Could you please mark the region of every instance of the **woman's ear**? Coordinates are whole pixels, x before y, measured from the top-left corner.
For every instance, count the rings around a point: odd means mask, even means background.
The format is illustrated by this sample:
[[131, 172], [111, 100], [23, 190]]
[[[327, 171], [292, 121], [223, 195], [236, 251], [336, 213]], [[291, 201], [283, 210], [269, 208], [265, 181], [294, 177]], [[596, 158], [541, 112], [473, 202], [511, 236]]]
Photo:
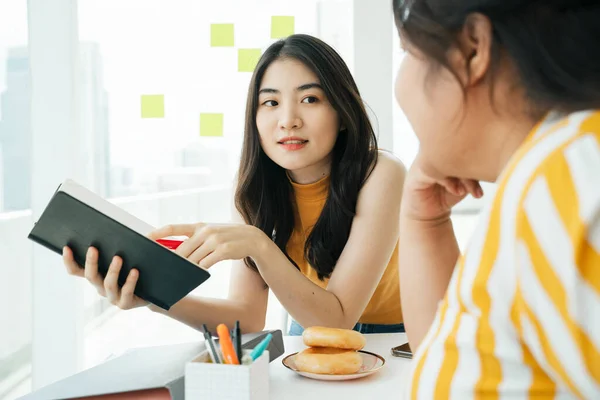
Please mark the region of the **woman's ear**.
[[346, 130], [347, 129], [344, 123], [339, 115], [337, 116], [339, 124], [338, 132], [342, 132]]
[[467, 85], [474, 85], [483, 80], [490, 68], [492, 56], [493, 36], [493, 27], [489, 18], [481, 14], [473, 13], [468, 16], [463, 30], [459, 36], [459, 41], [461, 45], [464, 57], [467, 76]]

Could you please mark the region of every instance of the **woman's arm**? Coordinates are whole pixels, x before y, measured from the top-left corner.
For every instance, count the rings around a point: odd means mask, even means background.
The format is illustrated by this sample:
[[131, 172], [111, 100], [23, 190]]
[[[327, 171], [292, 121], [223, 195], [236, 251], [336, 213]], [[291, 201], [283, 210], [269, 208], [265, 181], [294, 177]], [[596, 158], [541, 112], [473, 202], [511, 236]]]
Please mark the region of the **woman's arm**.
[[402, 201], [400, 224], [400, 244], [399, 248], [400, 282], [403, 316], [411, 348], [416, 352], [424, 337], [428, 332], [437, 312], [439, 302], [443, 299], [460, 253], [450, 217], [452, 208], [470, 194], [479, 199], [484, 194], [478, 182], [445, 177], [430, 169], [422, 156], [418, 155], [407, 176]]
[[450, 214], [437, 220], [427, 221], [417, 220], [403, 212], [401, 216], [400, 231], [402, 232], [399, 249], [400, 279], [400, 288], [402, 303], [403, 316], [411, 348], [415, 351], [428, 331], [435, 317], [439, 302], [443, 299], [460, 253], [450, 218]]
[[232, 328], [236, 320], [240, 320], [240, 327], [243, 332], [258, 332], [264, 329], [268, 297], [268, 290], [259, 274], [245, 266], [243, 261], [233, 261], [231, 274], [229, 295], [227, 299], [221, 299], [187, 296], [166, 311], [155, 306], [151, 305], [149, 309], [170, 317], [196, 329], [201, 330], [202, 324], [206, 324], [210, 331], [215, 332], [218, 324], [223, 323]]
[[371, 175], [360, 192], [356, 211], [348, 241], [337, 263], [326, 290], [313, 283], [299, 272], [273, 242], [267, 240], [262, 242], [261, 248], [252, 255], [264, 280], [293, 318], [303, 326], [326, 326], [344, 328], [351, 328], [357, 322], [372, 296], [387, 266], [398, 241], [400, 204], [405, 171], [400, 161], [386, 154], [382, 153]]
[[[230, 327], [234, 325], [236, 320], [240, 320], [240, 327], [243, 332], [258, 332], [264, 330], [268, 301], [268, 289], [260, 275], [255, 271], [248, 268], [242, 260], [233, 260], [232, 264], [228, 299], [202, 298], [189, 295], [177, 303], [167, 312], [155, 306], [149, 307], [154, 311], [161, 313], [200, 330], [205, 323], [211, 332], [215, 332], [218, 324], [223, 323]], [[231, 201], [232, 222], [242, 224], [243, 219]]]
[[[202, 298], [189, 295], [178, 302], [167, 311], [150, 304], [134, 294], [135, 289], [139, 276], [139, 271], [132, 269], [129, 274], [124, 285], [120, 288], [118, 282], [119, 273], [122, 267], [122, 259], [117, 256], [113, 257], [105, 278], [98, 271], [98, 250], [92, 247], [89, 248], [86, 257], [85, 267], [81, 268], [74, 259], [72, 251], [67, 246], [63, 250], [63, 261], [69, 274], [86, 279], [93, 285], [101, 296], [105, 297], [114, 305], [124, 310], [145, 306], [154, 311], [170, 317], [199, 330], [204, 323], [211, 331], [215, 331], [218, 324], [223, 323], [229, 326], [233, 326], [236, 320], [240, 321], [241, 329], [245, 332], [255, 332], [260, 331], [264, 328], [268, 297], [268, 291], [262, 278], [258, 273], [246, 267], [242, 261], [234, 260], [231, 273], [229, 298], [225, 299]], [[169, 232], [172, 227], [166, 227], [150, 233], [149, 237], [153, 240], [172, 235]], [[234, 222], [242, 222], [242, 219], [232, 205], [232, 213]]]
[[[240, 260], [250, 256], [257, 265], [260, 275], [277, 297], [285, 309], [303, 326], [313, 326], [318, 325], [351, 329], [359, 318], [373, 294], [387, 266], [398, 241], [400, 205], [405, 170], [400, 161], [382, 152], [377, 164], [359, 194], [356, 211], [348, 241], [336, 265], [327, 288], [323, 289], [301, 274], [267, 235], [256, 227], [244, 224], [228, 225], [208, 225], [202, 224], [166, 226], [156, 232], [157, 237], [184, 235], [190, 237], [175, 252], [206, 268], [226, 259]], [[253, 296], [258, 292], [259, 280], [251, 285]], [[250, 296], [249, 292], [236, 298], [240, 301]], [[209, 319], [199, 305], [202, 319]], [[185, 314], [195, 318], [189, 311]], [[245, 305], [253, 304], [246, 300]]]

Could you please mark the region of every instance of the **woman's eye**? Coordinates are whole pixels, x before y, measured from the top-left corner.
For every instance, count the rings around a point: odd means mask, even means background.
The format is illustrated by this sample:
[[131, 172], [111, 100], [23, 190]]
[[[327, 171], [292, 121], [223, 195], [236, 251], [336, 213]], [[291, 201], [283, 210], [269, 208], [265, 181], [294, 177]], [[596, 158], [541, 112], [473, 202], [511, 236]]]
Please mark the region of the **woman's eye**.
[[279, 104], [275, 101], [273, 100], [269, 100], [267, 101], [266, 101], [262, 104], [268, 107], [273, 107]]
[[313, 96], [310, 96], [302, 100], [303, 104], [304, 103], [312, 104], [317, 102], [318, 100], [319, 99]]

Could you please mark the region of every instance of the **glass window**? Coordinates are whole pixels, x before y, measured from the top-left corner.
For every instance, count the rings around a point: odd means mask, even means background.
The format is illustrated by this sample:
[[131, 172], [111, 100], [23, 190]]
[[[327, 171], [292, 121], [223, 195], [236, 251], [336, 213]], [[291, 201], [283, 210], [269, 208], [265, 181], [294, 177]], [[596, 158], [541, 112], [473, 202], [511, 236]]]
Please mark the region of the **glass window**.
[[0, 311], [0, 399], [7, 398], [25, 393], [30, 389], [28, 379], [31, 369], [32, 312], [31, 307], [32, 294], [31, 281], [31, 244], [26, 238], [31, 221], [30, 203], [31, 147], [29, 70], [27, 4], [26, 0], [0, 1], [0, 238], [0, 303], [5, 305]]
[[316, 3], [312, 1], [227, 1], [206, 3], [197, 1], [131, 0], [124, 2], [116, 0], [82, 0], [79, 4], [79, 26], [83, 58], [81, 62], [87, 109], [86, 127], [96, 131], [94, 162], [97, 166], [97, 190], [111, 197], [119, 197], [204, 187], [230, 182], [237, 167], [242, 135], [246, 95], [254, 57], [273, 41], [271, 34], [294, 32], [316, 33]]
[[18, 211], [30, 208], [30, 186], [29, 179], [31, 175], [30, 165], [31, 155], [30, 102], [29, 79], [29, 61], [27, 43], [27, 24], [26, 1], [11, 1], [0, 4], [0, 67], [0, 203], [0, 211]]

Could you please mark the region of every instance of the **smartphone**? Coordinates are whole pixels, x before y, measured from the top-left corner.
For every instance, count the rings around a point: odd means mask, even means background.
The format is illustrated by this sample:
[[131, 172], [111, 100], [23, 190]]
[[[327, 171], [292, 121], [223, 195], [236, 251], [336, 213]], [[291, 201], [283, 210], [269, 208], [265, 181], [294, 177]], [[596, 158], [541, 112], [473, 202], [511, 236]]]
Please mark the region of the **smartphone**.
[[409, 345], [409, 343], [405, 343], [405, 344], [392, 348], [391, 351], [392, 356], [406, 358], [411, 360], [413, 356], [412, 351]]

